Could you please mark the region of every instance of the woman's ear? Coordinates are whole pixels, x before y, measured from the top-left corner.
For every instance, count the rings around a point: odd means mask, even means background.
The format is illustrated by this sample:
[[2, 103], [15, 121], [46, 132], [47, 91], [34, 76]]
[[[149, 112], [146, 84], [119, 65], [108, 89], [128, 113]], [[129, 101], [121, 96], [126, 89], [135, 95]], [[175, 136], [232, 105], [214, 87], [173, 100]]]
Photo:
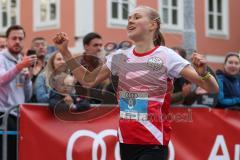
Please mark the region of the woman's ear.
[[156, 30], [158, 25], [156, 21], [151, 20], [150, 25], [150, 31], [155, 31]]

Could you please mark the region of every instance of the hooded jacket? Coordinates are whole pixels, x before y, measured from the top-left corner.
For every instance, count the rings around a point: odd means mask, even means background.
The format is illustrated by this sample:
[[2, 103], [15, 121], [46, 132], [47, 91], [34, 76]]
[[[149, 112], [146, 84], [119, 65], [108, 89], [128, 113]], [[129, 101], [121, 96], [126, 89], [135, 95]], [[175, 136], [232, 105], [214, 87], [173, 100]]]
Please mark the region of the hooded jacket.
[[21, 71], [17, 69], [16, 65], [21, 59], [21, 55], [19, 54], [17, 58], [11, 55], [8, 49], [6, 49], [0, 53], [0, 112], [4, 112], [9, 108], [23, 103], [28, 101], [31, 97], [32, 93], [32, 83], [30, 79], [25, 77], [21, 72]]

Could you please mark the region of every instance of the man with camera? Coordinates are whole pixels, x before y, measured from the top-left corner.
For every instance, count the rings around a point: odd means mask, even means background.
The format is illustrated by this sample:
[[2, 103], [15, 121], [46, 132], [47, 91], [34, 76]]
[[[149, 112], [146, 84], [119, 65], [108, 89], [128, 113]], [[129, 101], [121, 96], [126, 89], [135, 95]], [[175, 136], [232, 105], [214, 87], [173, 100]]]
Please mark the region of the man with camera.
[[[25, 37], [25, 32], [22, 26], [17, 25], [13, 25], [8, 28], [6, 34], [7, 48], [0, 56], [0, 115], [4, 114], [8, 109], [14, 106], [17, 106], [27, 101], [31, 98], [32, 90], [32, 83], [30, 79], [30, 73], [28, 68], [32, 66], [36, 62], [37, 58], [36, 55], [27, 56], [23, 56], [22, 52], [23, 48], [23, 45]], [[8, 136], [8, 159], [16, 159], [16, 136]], [[8, 119], [8, 130], [16, 130], [16, 117], [17, 113], [12, 111]], [[0, 141], [0, 153], [2, 149], [2, 144]]]

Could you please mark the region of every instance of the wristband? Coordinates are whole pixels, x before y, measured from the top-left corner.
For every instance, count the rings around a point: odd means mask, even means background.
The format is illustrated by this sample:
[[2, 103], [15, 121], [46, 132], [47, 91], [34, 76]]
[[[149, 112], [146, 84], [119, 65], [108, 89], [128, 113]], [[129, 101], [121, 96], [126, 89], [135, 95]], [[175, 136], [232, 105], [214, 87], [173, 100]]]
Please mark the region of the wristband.
[[210, 72], [206, 72], [205, 74], [201, 76], [201, 79], [204, 80], [208, 80], [211, 76]]

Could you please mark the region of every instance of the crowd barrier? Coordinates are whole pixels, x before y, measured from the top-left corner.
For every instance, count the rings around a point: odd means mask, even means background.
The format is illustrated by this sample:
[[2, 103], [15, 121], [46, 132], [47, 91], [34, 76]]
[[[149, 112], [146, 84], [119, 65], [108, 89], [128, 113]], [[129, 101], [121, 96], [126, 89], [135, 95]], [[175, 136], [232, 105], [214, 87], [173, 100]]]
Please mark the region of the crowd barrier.
[[[54, 159], [61, 160], [105, 160], [112, 159], [120, 160], [119, 149], [117, 138], [117, 129], [119, 114], [118, 108], [113, 106], [106, 106], [92, 107], [89, 111], [78, 114], [72, 113], [63, 115], [50, 112], [47, 105], [25, 104], [20, 106], [20, 112], [19, 127], [18, 131], [7, 130], [7, 119], [11, 111], [18, 110], [18, 107], [11, 107], [6, 113], [0, 117], [2, 121], [0, 128], [0, 133], [2, 136], [2, 160], [7, 160], [7, 138], [10, 134], [18, 136], [19, 146], [18, 160], [50, 160]], [[213, 160], [240, 160], [240, 110], [229, 110], [205, 108], [195, 108], [171, 107], [171, 112], [164, 117], [172, 121], [172, 126], [173, 130], [171, 140], [169, 144], [169, 160], [184, 160], [188, 159], [195, 160], [200, 160], [204, 159]]]
[[[119, 152], [119, 148], [117, 140], [117, 131], [119, 112], [118, 107], [92, 107], [92, 109], [86, 112], [78, 114], [70, 113], [69, 115], [53, 114], [48, 108], [34, 105], [25, 104], [20, 107], [19, 148], [19, 160], [51, 160], [55, 159], [60, 160], [114, 160], [112, 159], [120, 160]], [[212, 160], [240, 160], [240, 111], [224, 110], [220, 109], [171, 107], [171, 113], [165, 117], [172, 121], [172, 126], [173, 130], [171, 140], [169, 144], [169, 160], [201, 160], [205, 159]]]
[[[8, 140], [8, 136], [16, 136], [16, 139], [19, 139], [17, 138], [18, 134], [18, 130], [9, 130], [8, 125], [8, 119], [10, 115], [10, 113], [15, 112], [16, 114], [19, 110], [19, 107], [17, 106], [13, 106], [15, 107], [10, 107], [7, 111], [0, 116], [1, 123], [0, 126], [0, 131], [2, 146], [2, 148], [1, 153], [2, 151], [1, 157], [0, 155], [1, 160], [8, 160], [8, 142], [7, 144]], [[16, 126], [18, 126], [17, 123]], [[15, 115], [14, 113], [13, 115]], [[16, 147], [18, 147], [17, 145]], [[17, 152], [16, 154], [18, 154]], [[18, 152], [18, 149], [17, 150]]]

